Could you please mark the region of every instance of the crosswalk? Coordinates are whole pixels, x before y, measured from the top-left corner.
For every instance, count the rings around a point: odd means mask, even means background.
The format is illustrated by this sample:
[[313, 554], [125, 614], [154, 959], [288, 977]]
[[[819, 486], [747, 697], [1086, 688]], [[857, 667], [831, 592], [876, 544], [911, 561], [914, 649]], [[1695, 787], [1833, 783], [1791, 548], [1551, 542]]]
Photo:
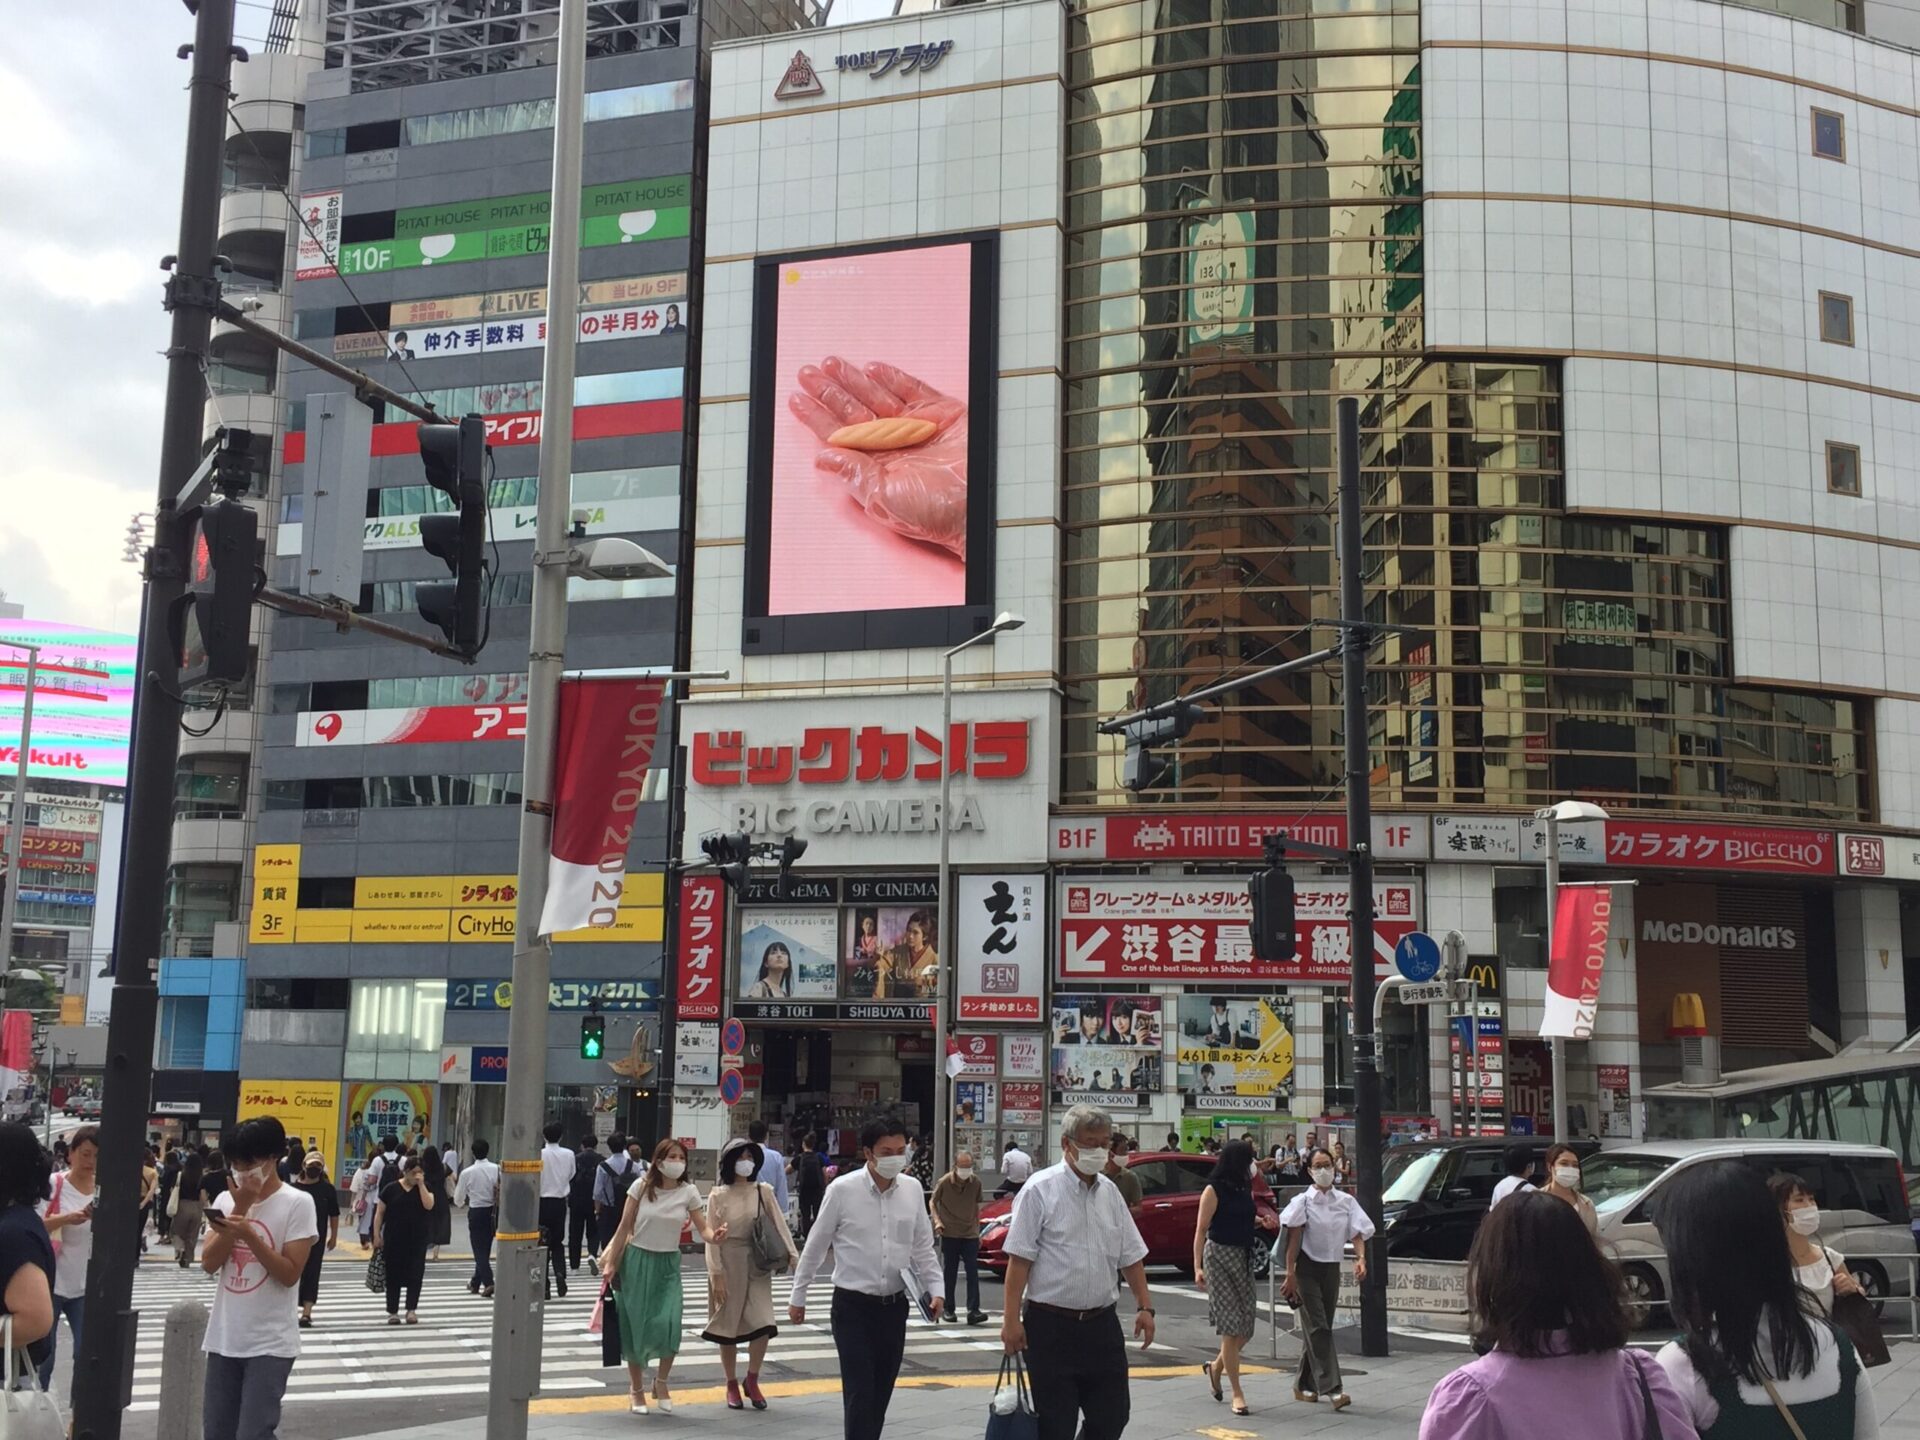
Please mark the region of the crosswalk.
[[[490, 1368], [492, 1302], [466, 1292], [472, 1262], [457, 1258], [429, 1264], [416, 1327], [390, 1327], [383, 1296], [365, 1289], [363, 1268], [344, 1257], [326, 1264], [312, 1328], [302, 1332], [303, 1352], [291, 1375], [286, 1400], [289, 1405], [427, 1397], [485, 1396]], [[571, 1278], [569, 1295], [546, 1305], [543, 1341], [543, 1392], [553, 1396], [626, 1390], [626, 1370], [601, 1365], [601, 1337], [587, 1330], [599, 1285], [585, 1274]], [[149, 1261], [137, 1275], [133, 1305], [142, 1312], [135, 1362], [133, 1411], [157, 1410], [165, 1313], [181, 1299], [212, 1303], [214, 1280], [200, 1271]], [[815, 1291], [808, 1324], [793, 1327], [784, 1319], [791, 1292], [790, 1276], [774, 1277], [774, 1303], [781, 1330], [770, 1346], [766, 1364], [800, 1374], [836, 1374], [837, 1360], [826, 1318], [826, 1287]], [[907, 1361], [971, 1369], [973, 1355], [998, 1362], [997, 1326], [934, 1325], [915, 1315], [908, 1324]], [[698, 1338], [708, 1316], [704, 1276], [691, 1267], [685, 1284], [684, 1348], [672, 1371], [675, 1384], [710, 1385], [721, 1381], [718, 1347]], [[63, 1374], [55, 1392], [65, 1394]]]

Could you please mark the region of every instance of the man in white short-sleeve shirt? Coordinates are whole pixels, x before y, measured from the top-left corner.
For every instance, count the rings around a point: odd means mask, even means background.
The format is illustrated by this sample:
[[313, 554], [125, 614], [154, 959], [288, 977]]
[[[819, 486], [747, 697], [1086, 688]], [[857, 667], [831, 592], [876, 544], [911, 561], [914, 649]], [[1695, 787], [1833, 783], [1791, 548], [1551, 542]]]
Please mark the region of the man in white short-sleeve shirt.
[[292, 1367], [301, 1352], [296, 1289], [309, 1252], [319, 1235], [316, 1208], [310, 1196], [279, 1181], [276, 1162], [287, 1152], [287, 1138], [280, 1120], [263, 1117], [242, 1122], [221, 1146], [229, 1171], [229, 1189], [206, 1210], [209, 1232], [201, 1254], [202, 1267], [218, 1280], [204, 1343], [207, 1359], [203, 1413], [203, 1440], [270, 1440], [277, 1432], [283, 1398]]
[[1125, 1343], [1117, 1310], [1118, 1274], [1124, 1274], [1137, 1305], [1133, 1331], [1145, 1348], [1152, 1343], [1156, 1325], [1143, 1267], [1147, 1249], [1120, 1191], [1105, 1175], [1113, 1129], [1104, 1109], [1076, 1104], [1062, 1120], [1064, 1161], [1037, 1172], [1018, 1192], [1004, 1248], [1008, 1260], [1002, 1340], [1007, 1353], [1025, 1352], [1041, 1440], [1119, 1440], [1131, 1414]]
[[1532, 1162], [1531, 1151], [1525, 1145], [1514, 1145], [1507, 1149], [1504, 1156], [1505, 1177], [1495, 1185], [1489, 1204], [1489, 1210], [1499, 1205], [1504, 1199], [1522, 1189], [1531, 1187], [1528, 1177]]

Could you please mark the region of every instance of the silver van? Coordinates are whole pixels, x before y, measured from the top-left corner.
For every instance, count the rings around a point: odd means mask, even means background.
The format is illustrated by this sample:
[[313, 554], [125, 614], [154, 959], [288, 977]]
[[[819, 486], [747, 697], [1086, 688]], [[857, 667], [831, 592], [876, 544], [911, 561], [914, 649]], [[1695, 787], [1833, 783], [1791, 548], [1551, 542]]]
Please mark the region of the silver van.
[[1621, 1265], [1639, 1323], [1647, 1323], [1661, 1307], [1669, 1292], [1669, 1274], [1662, 1241], [1653, 1221], [1663, 1191], [1673, 1176], [1694, 1165], [1721, 1163], [1748, 1164], [1764, 1179], [1784, 1170], [1804, 1180], [1823, 1212], [1818, 1242], [1841, 1253], [1867, 1293], [1877, 1299], [1907, 1293], [1916, 1249], [1904, 1179], [1895, 1153], [1883, 1147], [1830, 1141], [1748, 1140], [1648, 1142], [1591, 1155], [1583, 1161], [1582, 1190], [1596, 1207], [1601, 1247]]

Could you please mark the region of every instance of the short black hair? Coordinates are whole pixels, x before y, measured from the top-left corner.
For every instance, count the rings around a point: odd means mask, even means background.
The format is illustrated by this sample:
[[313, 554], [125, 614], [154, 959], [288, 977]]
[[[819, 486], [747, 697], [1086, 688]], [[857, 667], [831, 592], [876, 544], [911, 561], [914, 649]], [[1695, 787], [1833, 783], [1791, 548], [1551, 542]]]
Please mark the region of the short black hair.
[[1803, 1194], [1815, 1199], [1813, 1189], [1800, 1175], [1778, 1170], [1768, 1178], [1767, 1184], [1769, 1192], [1780, 1210], [1785, 1211], [1796, 1194]]
[[908, 1128], [897, 1113], [888, 1112], [868, 1120], [861, 1128], [859, 1140], [861, 1148], [870, 1150], [883, 1140], [895, 1136], [909, 1138]]
[[768, 1127], [764, 1121], [756, 1119], [750, 1122], [748, 1129], [748, 1138], [757, 1144], [764, 1144], [768, 1134]]
[[69, 1154], [81, 1145], [92, 1145], [98, 1150], [100, 1130], [98, 1125], [82, 1125], [73, 1130], [66, 1138], [66, 1147]]
[[282, 1121], [270, 1116], [261, 1116], [243, 1121], [223, 1140], [222, 1151], [229, 1165], [265, 1159], [279, 1159], [287, 1153], [287, 1138]]
[[593, 1135], [589, 1134], [583, 1136], [579, 1142], [581, 1150], [593, 1150], [597, 1151], [599, 1147], [599, 1141]]
[[19, 1122], [0, 1123], [0, 1208], [21, 1204], [34, 1206], [51, 1198], [52, 1159], [29, 1126]]
[[[1531, 1359], [1560, 1353], [1595, 1354], [1624, 1348], [1631, 1330], [1622, 1273], [1600, 1252], [1575, 1207], [1538, 1191], [1518, 1193], [1490, 1211], [1481, 1223], [1468, 1258], [1467, 1284], [1469, 1311], [1477, 1340], [1517, 1357]], [[1556, 1337], [1565, 1333], [1564, 1350]]]
[[1512, 1145], [1507, 1148], [1504, 1155], [1504, 1166], [1506, 1174], [1511, 1177], [1524, 1176], [1532, 1167], [1532, 1153], [1530, 1147], [1523, 1145]]
[[617, 1152], [626, 1148], [627, 1144], [627, 1137], [623, 1132], [615, 1131], [609, 1138], [608, 1147], [610, 1151]]
[[392, 1132], [388, 1132], [381, 1137], [382, 1151], [391, 1152], [399, 1148], [399, 1136]]
[[489, 1142], [484, 1139], [476, 1139], [470, 1145], [471, 1152], [476, 1159], [485, 1159], [490, 1152]]
[[543, 1133], [548, 1143], [558, 1143], [564, 1131], [562, 1123], [556, 1120], [548, 1123], [544, 1128]]

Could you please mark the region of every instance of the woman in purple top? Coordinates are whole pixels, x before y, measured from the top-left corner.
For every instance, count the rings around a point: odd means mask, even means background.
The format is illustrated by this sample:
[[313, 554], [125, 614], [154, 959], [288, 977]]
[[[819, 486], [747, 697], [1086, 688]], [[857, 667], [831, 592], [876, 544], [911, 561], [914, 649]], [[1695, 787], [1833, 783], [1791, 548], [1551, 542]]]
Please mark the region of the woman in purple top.
[[1601, 1255], [1574, 1208], [1540, 1192], [1521, 1192], [1488, 1213], [1469, 1255], [1467, 1279], [1469, 1310], [1478, 1337], [1491, 1352], [1447, 1376], [1433, 1390], [1422, 1421], [1419, 1440], [1502, 1440], [1538, 1432], [1545, 1416], [1578, 1415], [1580, 1440], [1699, 1440], [1687, 1409], [1653, 1356], [1626, 1348], [1631, 1324], [1618, 1268]]

